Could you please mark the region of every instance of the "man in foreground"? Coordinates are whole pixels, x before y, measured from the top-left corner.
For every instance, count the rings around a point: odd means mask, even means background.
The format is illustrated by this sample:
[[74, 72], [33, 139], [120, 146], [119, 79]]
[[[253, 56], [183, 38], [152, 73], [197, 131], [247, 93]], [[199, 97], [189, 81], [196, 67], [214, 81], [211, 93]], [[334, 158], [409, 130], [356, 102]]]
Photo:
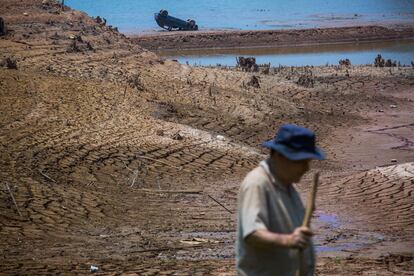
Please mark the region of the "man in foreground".
[[[312, 275], [314, 271], [315, 260], [311, 239], [312, 233], [309, 228], [301, 226], [304, 216], [304, 209], [301, 199], [292, 184], [299, 182], [302, 176], [308, 171], [311, 159], [324, 160], [325, 154], [315, 146], [315, 136], [313, 132], [305, 128], [290, 124], [281, 126], [274, 139], [264, 142], [263, 146], [270, 149], [270, 157], [249, 173], [244, 180], [240, 189], [238, 203], [237, 256], [237, 269], [238, 275], [294, 275], [301, 266], [302, 275]], [[298, 251], [303, 249], [303, 259], [301, 264]]]

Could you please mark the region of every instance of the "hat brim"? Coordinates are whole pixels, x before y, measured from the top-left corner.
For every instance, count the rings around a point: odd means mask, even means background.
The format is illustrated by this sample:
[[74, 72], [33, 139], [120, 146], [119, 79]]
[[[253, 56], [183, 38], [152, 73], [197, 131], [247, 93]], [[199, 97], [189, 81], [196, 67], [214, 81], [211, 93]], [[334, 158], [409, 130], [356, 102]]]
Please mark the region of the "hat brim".
[[263, 143], [262, 146], [276, 151], [281, 154], [285, 157], [290, 160], [296, 161], [308, 159], [324, 160], [326, 156], [324, 152], [320, 149], [316, 147], [314, 151], [298, 151], [291, 148], [287, 146], [282, 144], [276, 143], [272, 140]]

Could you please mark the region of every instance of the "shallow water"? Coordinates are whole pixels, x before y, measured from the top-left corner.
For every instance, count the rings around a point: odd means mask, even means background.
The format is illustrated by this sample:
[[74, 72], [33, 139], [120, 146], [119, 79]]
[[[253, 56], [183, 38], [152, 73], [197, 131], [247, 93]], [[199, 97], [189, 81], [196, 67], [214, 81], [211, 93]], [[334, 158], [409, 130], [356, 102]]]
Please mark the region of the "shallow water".
[[330, 254], [328, 253], [349, 252], [356, 251], [376, 243], [385, 239], [385, 237], [378, 233], [360, 231], [362, 232], [354, 233], [350, 230], [344, 230], [337, 215], [317, 211], [315, 214], [316, 217], [315, 222], [316, 235], [314, 238], [315, 251], [320, 254], [321, 253]]
[[336, 215], [319, 212], [318, 214], [317, 212], [317, 217], [318, 221], [322, 223], [330, 225], [328, 226], [330, 227], [339, 227], [340, 223], [339, 224], [339, 220]]
[[381, 22], [389, 23], [404, 22], [414, 22], [414, 1], [406, 0], [350, 0], [346, 1], [326, 0], [292, 0], [288, 1], [284, 0], [200, 0], [196, 1], [190, 0], [171, 1], [163, 0], [98, 0], [66, 0], [65, 4], [71, 7], [85, 12], [92, 16], [100, 15], [108, 20], [108, 24], [118, 27], [121, 32], [128, 33], [153, 32], [160, 29], [156, 24], [153, 18], [154, 13], [166, 8], [172, 16], [184, 19], [191, 18], [196, 20], [201, 30], [222, 29], [240, 29], [244, 30], [310, 28], [315, 27], [369, 24]]
[[403, 65], [411, 65], [412, 60], [414, 63], [414, 40], [407, 40], [403, 41], [394, 41], [380, 42], [360, 43], [334, 44], [290, 47], [264, 48], [226, 49], [190, 50], [172, 51], [158, 52], [158, 54], [167, 58], [177, 60], [183, 64], [206, 66], [214, 66], [219, 64], [226, 66], [236, 66], [236, 56], [251, 56], [255, 57], [258, 64], [271, 63], [271, 66], [302, 66], [311, 65], [316, 66], [329, 64], [330, 65], [337, 65], [339, 60], [347, 58], [351, 61], [351, 64], [356, 65], [372, 64], [377, 55], [381, 54], [384, 59], [390, 59], [398, 61]]

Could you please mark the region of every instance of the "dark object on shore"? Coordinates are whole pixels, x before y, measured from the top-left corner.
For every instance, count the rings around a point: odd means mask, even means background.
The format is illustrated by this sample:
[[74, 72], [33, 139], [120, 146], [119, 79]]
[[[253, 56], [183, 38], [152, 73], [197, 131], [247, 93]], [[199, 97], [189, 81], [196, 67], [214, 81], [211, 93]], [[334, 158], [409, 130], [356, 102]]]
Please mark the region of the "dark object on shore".
[[261, 73], [267, 75], [270, 73], [270, 64], [271, 66], [270, 61], [269, 63], [261, 64], [258, 65], [259, 68]]
[[97, 24], [98, 23], [100, 25], [105, 26], [107, 22], [108, 21], [104, 18], [99, 17], [101, 16], [97, 16], [95, 20]]
[[155, 20], [160, 27], [169, 31], [176, 30], [198, 30], [198, 26], [194, 20], [190, 19], [186, 21], [180, 19], [175, 17], [169, 16], [167, 10], [160, 10], [160, 12], [155, 14], [154, 16]]
[[0, 67], [6, 67], [8, 69], [13, 69], [17, 70], [17, 61], [15, 59], [8, 57], [6, 58], [4, 58], [0, 63]]
[[385, 63], [385, 61], [380, 54], [378, 54], [374, 61], [374, 66], [377, 67], [384, 67]]
[[6, 27], [6, 26], [2, 17], [0, 17], [0, 36], [6, 35], [7, 32]]
[[344, 66], [351, 66], [351, 63], [349, 59], [340, 59], [339, 61], [339, 65]]
[[385, 67], [395, 67], [397, 66], [397, 62], [394, 60], [393, 62], [391, 59], [387, 59], [385, 63]]
[[390, 59], [385, 60], [380, 54], [378, 54], [374, 61], [374, 66], [377, 67], [395, 67], [397, 66], [397, 62]]
[[313, 88], [314, 86], [314, 79], [307, 75], [303, 75], [305, 76], [300, 76], [297, 82], [298, 85], [308, 88]]
[[174, 134], [174, 136], [173, 134], [171, 138], [174, 140], [176, 140], [180, 141], [184, 139], [184, 136], [182, 135], [178, 132]]
[[255, 87], [256, 88], [260, 88], [259, 77], [253, 76], [252, 76], [250, 81], [246, 84], [249, 86]]
[[256, 63], [256, 59], [253, 57], [241, 57], [241, 56], [236, 58], [237, 66], [238, 67], [242, 68], [242, 71], [258, 72], [259, 67]]

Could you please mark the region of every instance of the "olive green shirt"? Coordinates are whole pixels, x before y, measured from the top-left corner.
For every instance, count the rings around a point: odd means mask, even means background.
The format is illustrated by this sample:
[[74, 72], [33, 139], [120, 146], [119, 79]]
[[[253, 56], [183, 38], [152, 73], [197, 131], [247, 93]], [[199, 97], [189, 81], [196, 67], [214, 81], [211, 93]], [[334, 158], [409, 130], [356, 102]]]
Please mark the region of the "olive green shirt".
[[[236, 259], [238, 275], [294, 275], [299, 267], [299, 250], [279, 247], [267, 249], [259, 248], [248, 245], [245, 240], [248, 236], [257, 230], [262, 229], [266, 229], [272, 232], [289, 234], [293, 232], [295, 228], [301, 226], [304, 216], [304, 208], [298, 193], [293, 186], [285, 186], [271, 175], [267, 161], [262, 161], [259, 166], [249, 173], [245, 178], [240, 187], [238, 202], [238, 218]], [[312, 275], [314, 270], [314, 251], [312, 245], [303, 251], [303, 260], [302, 264], [305, 275]]]

